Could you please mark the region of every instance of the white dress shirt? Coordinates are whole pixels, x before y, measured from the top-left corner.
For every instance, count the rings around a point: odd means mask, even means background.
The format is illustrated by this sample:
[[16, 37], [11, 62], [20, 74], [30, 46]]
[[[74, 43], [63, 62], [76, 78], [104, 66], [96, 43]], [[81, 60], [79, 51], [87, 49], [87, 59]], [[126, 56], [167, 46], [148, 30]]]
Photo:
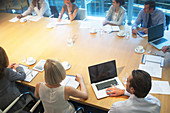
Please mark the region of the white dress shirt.
[[[23, 16], [25, 16], [32, 13], [34, 11], [35, 12], [37, 16], [46, 16], [47, 17], [51, 15], [51, 12], [48, 1], [46, 0], [39, 0], [39, 1], [34, 8], [34, 5], [33, 7], [32, 0], [30, 6], [28, 8], [22, 15]], [[39, 4], [39, 9], [38, 7]]]
[[111, 108], [108, 113], [160, 113], [161, 105], [160, 101], [155, 97], [149, 94], [144, 98], [138, 98], [134, 95], [132, 95], [134, 94], [130, 95], [129, 99], [125, 100], [127, 101], [123, 101], [115, 102], [111, 107]]

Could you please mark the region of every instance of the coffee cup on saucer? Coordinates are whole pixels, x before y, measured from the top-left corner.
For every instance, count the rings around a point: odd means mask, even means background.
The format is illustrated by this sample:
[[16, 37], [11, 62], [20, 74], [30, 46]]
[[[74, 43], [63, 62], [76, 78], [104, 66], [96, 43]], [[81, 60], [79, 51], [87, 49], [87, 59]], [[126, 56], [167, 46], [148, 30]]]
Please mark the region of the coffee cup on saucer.
[[27, 19], [23, 18], [21, 18], [20, 21], [22, 23], [27, 21]]
[[139, 46], [135, 49], [139, 52], [141, 52], [143, 50], [143, 46], [139, 45], [141, 46]]
[[90, 31], [90, 33], [96, 33], [96, 31], [97, 33], [96, 28], [91, 28]]
[[144, 50], [143, 46], [139, 45], [139, 46], [135, 48], [135, 52], [138, 53], [144, 53], [145, 52], [145, 48]]
[[26, 64], [29, 65], [33, 65], [36, 61], [33, 57], [28, 57], [27, 60]]

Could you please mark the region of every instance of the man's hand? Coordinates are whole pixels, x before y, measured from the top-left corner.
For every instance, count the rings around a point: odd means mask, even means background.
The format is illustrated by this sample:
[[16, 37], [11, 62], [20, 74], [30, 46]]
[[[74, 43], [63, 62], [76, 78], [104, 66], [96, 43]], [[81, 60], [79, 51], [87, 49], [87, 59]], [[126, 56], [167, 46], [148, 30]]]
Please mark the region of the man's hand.
[[17, 18], [20, 19], [24, 16], [21, 15], [18, 15]]
[[125, 90], [120, 90], [122, 89], [117, 88], [111, 84], [112, 87], [106, 89], [106, 92], [108, 95], [113, 97], [116, 96], [124, 95]]
[[138, 31], [136, 29], [132, 29], [132, 33], [135, 34], [137, 34]]
[[147, 34], [148, 34], [148, 29], [144, 29], [143, 32]]
[[165, 53], [169, 51], [170, 51], [170, 48], [167, 46], [163, 46], [161, 50]]

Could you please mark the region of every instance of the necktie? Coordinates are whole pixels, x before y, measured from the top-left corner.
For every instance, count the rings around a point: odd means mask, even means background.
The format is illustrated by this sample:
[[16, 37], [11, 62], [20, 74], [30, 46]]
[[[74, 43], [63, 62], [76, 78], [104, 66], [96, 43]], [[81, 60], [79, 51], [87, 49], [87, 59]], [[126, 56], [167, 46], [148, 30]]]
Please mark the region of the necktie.
[[151, 14], [149, 14], [149, 20], [148, 18], [147, 28], [151, 27], [152, 23]]

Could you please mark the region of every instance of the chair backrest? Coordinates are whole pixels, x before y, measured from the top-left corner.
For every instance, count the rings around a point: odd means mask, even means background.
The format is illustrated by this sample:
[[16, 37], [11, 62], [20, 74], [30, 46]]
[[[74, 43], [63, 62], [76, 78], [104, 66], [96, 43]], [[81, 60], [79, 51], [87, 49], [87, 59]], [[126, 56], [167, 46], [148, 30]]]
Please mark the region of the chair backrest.
[[59, 14], [59, 13], [56, 6], [50, 6], [52, 15], [54, 15], [55, 18], [58, 18]]
[[84, 20], [86, 17], [86, 9], [82, 8], [79, 8], [78, 12], [77, 16], [78, 14], [78, 19], [80, 20]]

